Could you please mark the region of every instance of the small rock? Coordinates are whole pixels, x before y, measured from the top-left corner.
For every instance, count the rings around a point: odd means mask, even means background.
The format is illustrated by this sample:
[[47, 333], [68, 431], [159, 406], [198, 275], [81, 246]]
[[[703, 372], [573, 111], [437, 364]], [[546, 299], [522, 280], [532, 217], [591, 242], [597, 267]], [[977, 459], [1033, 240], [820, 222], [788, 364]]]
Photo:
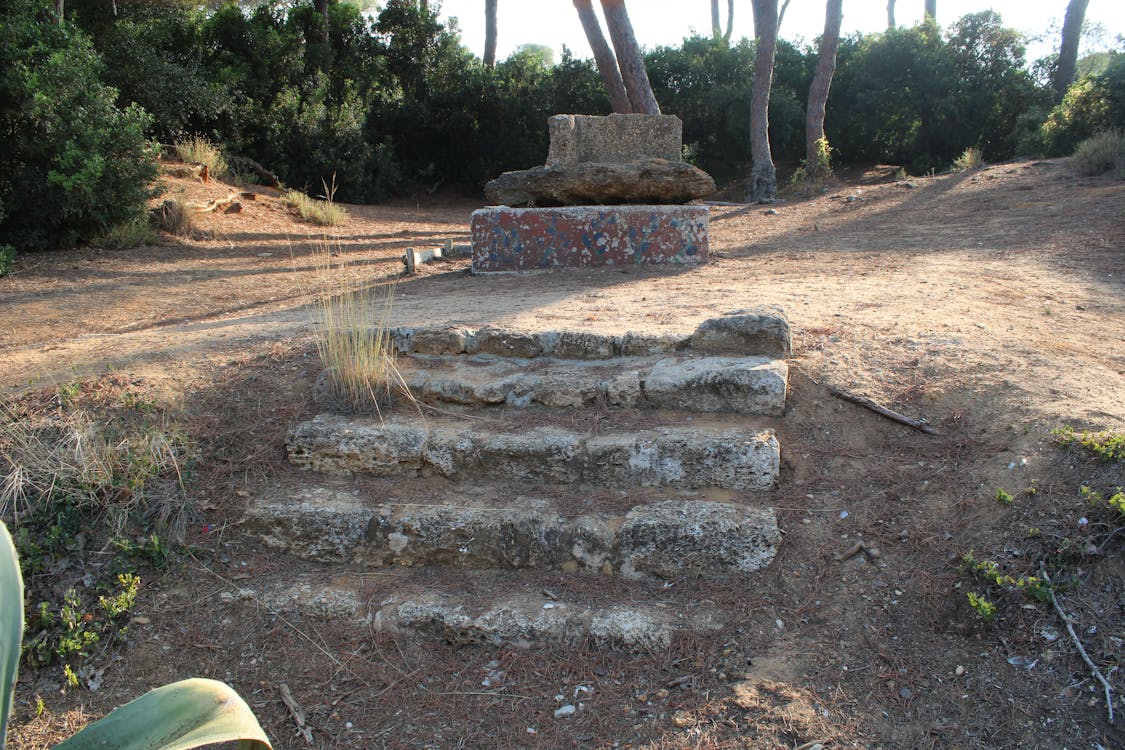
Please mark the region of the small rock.
[[911, 690], [904, 686], [898, 692], [900, 697], [905, 700], [909, 700], [913, 698], [913, 694]]
[[554, 718], [560, 718], [570, 716], [576, 712], [576, 707], [572, 704], [567, 704], [560, 707], [554, 711]]
[[965, 669], [962, 665], [958, 665], [955, 670], [955, 675], [957, 676], [961, 676], [965, 673]]
[[765, 215], [769, 215], [771, 216], [778, 215], [779, 213], [778, 209], [770, 208], [764, 212]]
[[694, 723], [694, 720], [688, 712], [681, 710], [676, 710], [672, 715], [671, 720], [674, 726], [681, 728], [691, 727]]

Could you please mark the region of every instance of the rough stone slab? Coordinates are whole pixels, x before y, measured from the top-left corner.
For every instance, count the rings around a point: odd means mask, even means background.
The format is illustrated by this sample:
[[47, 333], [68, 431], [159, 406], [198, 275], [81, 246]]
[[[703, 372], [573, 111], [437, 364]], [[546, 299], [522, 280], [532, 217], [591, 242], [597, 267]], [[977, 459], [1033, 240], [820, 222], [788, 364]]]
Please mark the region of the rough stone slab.
[[629, 577], [729, 577], [764, 568], [772, 561], [780, 540], [774, 510], [724, 502], [676, 499], [636, 506], [624, 514], [587, 514], [564, 518], [549, 500], [520, 496], [487, 501], [465, 497], [430, 498], [425, 502], [393, 501], [364, 505], [353, 493], [322, 488], [297, 489], [292, 497], [254, 503], [247, 511], [246, 525], [267, 546], [302, 558], [323, 561], [348, 561], [375, 567], [402, 566], [446, 566], [459, 568], [560, 570]]
[[373, 616], [373, 627], [377, 630], [396, 632], [416, 632], [456, 644], [486, 645], [492, 647], [526, 647], [545, 644], [577, 645], [589, 639], [595, 647], [637, 652], [649, 652], [670, 647], [675, 632], [683, 630], [699, 631], [716, 630], [722, 627], [721, 617], [710, 607], [697, 607], [687, 614], [652, 608], [620, 605], [604, 608], [562, 601], [545, 602], [539, 597], [511, 596], [482, 610], [455, 597], [439, 594], [424, 594], [412, 598], [396, 597], [384, 603]]
[[682, 161], [682, 121], [675, 115], [614, 114], [606, 116], [560, 114], [548, 118], [550, 145], [546, 165], [571, 164], [582, 162], [623, 162], [632, 161], [639, 157], [652, 157], [675, 161]]
[[667, 578], [683, 575], [707, 575], [719, 570], [735, 573], [758, 570], [769, 564], [775, 556], [780, 534], [772, 509], [750, 508], [729, 503], [694, 501], [666, 501], [631, 509], [617, 534], [616, 560], [623, 575], [645, 574]]
[[783, 361], [757, 357], [732, 358], [728, 357], [707, 357], [695, 359], [665, 358], [653, 366], [643, 378], [642, 385], [647, 402], [655, 407], [706, 412], [729, 412], [749, 414], [780, 415], [784, 410], [786, 395], [788, 367]]
[[488, 479], [559, 483], [587, 482], [604, 486], [636, 486], [717, 487], [742, 490], [764, 490], [775, 486], [779, 471], [779, 445], [772, 431], [666, 429], [590, 436], [546, 426], [514, 433], [462, 428], [431, 427], [409, 421], [350, 420], [323, 415], [291, 429], [287, 442], [290, 460], [296, 467], [336, 474], [358, 473], [379, 476], [423, 476], [437, 474], [463, 480]]
[[618, 206], [614, 208], [583, 206], [573, 207], [529, 209], [493, 207], [473, 211], [471, 222], [473, 257], [472, 265], [474, 273], [498, 273], [565, 268], [625, 265], [692, 265], [705, 263], [709, 256], [709, 210], [703, 206]]
[[714, 179], [704, 171], [688, 163], [647, 158], [625, 163], [586, 163], [539, 166], [530, 169], [505, 172], [485, 185], [485, 197], [489, 204], [508, 206], [570, 206], [636, 204], [682, 204], [714, 193], [716, 189]]
[[691, 347], [694, 351], [710, 353], [757, 354], [778, 357], [786, 357], [792, 353], [792, 342], [790, 325], [783, 309], [772, 305], [764, 305], [725, 314], [721, 317], [708, 319], [699, 326], [691, 338]]
[[586, 443], [587, 464], [582, 477], [588, 481], [611, 486], [632, 486], [717, 487], [746, 490], [766, 490], [775, 486], [779, 471], [779, 446], [772, 431], [750, 434], [740, 430], [702, 433], [689, 430], [678, 429], [655, 433], [625, 433], [593, 436]]

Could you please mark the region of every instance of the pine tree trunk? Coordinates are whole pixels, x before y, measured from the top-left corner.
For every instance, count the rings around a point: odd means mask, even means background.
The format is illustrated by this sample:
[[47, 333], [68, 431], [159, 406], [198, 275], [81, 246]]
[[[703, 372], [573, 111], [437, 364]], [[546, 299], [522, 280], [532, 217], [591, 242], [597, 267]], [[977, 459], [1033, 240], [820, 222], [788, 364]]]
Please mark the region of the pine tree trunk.
[[606, 88], [612, 112], [626, 114], [633, 111], [616, 59], [603, 34], [590, 0], [572, 0], [577, 10], [602, 80]]
[[1057, 101], [1061, 101], [1070, 85], [1076, 77], [1076, 67], [1082, 27], [1087, 6], [1089, 0], [1069, 0], [1064, 20], [1059, 56], [1054, 76], [1053, 84]]
[[842, 18], [842, 0], [827, 0], [824, 32], [820, 41], [817, 66], [809, 91], [806, 124], [806, 167], [811, 174], [813, 170], [828, 169], [828, 164], [820, 164], [818, 141], [825, 138], [824, 125], [827, 99], [835, 69]]
[[753, 0], [754, 24], [757, 35], [755, 51], [754, 79], [751, 103], [750, 130], [752, 166], [747, 199], [753, 203], [771, 199], [776, 195], [776, 173], [772, 158], [769, 139], [768, 108], [776, 49], [778, 0]]
[[634, 113], [647, 114], [661, 114], [647, 75], [642, 54], [629, 19], [624, 0], [601, 0], [602, 7], [610, 37], [612, 41], [621, 75]]
[[495, 67], [497, 39], [497, 8], [498, 0], [485, 0], [485, 13], [486, 17], [485, 34], [485, 45], [483, 59], [484, 64], [489, 68]]
[[896, 27], [895, 14], [895, 6], [896, 0], [888, 0], [887, 9], [887, 19], [888, 29], [893, 29]]
[[61, 25], [64, 20], [64, 0], [55, 0], [55, 8], [56, 22]]
[[719, 4], [719, 0], [711, 0], [712, 35], [714, 39], [719, 39], [722, 33]]
[[924, 13], [924, 17], [934, 18], [936, 22], [936, 10], [937, 0], [925, 0]]

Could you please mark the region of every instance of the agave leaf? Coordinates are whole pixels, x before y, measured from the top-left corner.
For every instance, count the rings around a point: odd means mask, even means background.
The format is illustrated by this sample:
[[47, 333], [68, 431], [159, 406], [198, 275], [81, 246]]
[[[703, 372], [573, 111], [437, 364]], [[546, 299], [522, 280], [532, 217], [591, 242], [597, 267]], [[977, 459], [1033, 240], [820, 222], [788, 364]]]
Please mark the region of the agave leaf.
[[6, 730], [15, 690], [15, 685], [20, 657], [24, 618], [23, 603], [23, 581], [14, 544], [5, 524], [0, 520], [0, 750], [5, 746]]
[[250, 709], [238, 694], [226, 684], [213, 680], [196, 678], [181, 681], [152, 690], [88, 726], [69, 739], [55, 746], [55, 750], [87, 750], [111, 748], [115, 750], [186, 750], [216, 743], [239, 741], [239, 750], [272, 750], [270, 742]]

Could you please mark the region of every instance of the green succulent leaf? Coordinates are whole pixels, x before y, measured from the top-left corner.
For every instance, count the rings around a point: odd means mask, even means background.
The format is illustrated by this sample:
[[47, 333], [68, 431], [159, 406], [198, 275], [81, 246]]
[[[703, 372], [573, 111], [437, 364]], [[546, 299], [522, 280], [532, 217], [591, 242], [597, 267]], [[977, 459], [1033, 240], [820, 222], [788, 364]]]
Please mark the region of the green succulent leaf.
[[116, 750], [184, 750], [225, 742], [238, 741], [240, 750], [271, 750], [272, 746], [249, 707], [233, 689], [219, 681], [196, 678], [181, 681], [152, 690], [88, 726], [69, 739], [55, 746], [55, 750], [91, 750], [109, 748]]
[[23, 606], [23, 582], [15, 546], [5, 524], [0, 520], [0, 750], [4, 747], [7, 725], [14, 695], [22, 641], [24, 615]]

